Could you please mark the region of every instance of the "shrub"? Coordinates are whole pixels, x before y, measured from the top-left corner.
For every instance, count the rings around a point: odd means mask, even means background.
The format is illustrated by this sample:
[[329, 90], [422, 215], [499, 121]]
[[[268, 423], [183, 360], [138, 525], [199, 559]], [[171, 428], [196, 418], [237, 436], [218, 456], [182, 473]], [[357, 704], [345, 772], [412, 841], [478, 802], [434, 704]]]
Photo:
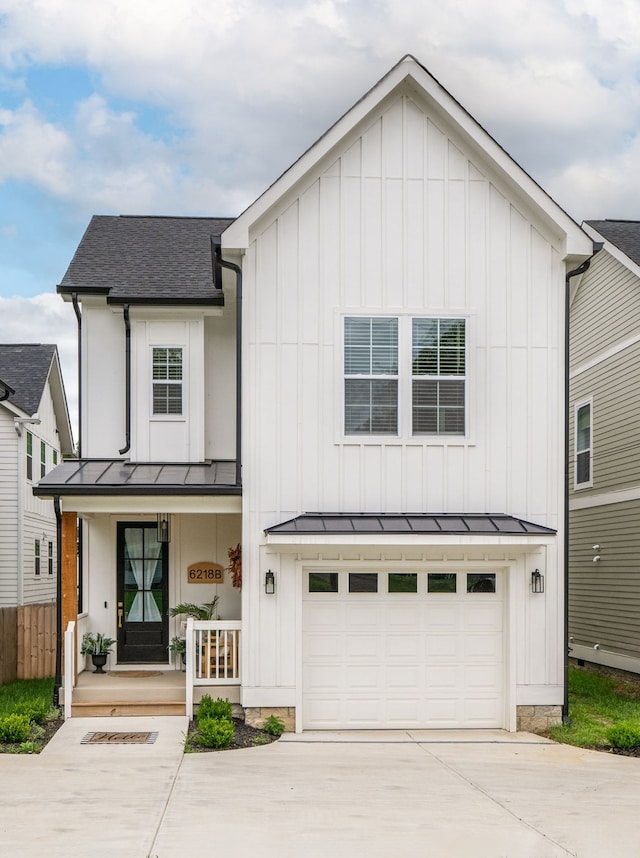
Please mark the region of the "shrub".
[[31, 722], [28, 716], [23, 714], [10, 714], [0, 719], [0, 742], [5, 743], [20, 743], [29, 740], [31, 729]]
[[623, 721], [611, 727], [606, 732], [606, 738], [615, 749], [627, 750], [640, 747], [640, 726], [632, 722], [627, 721]]
[[15, 705], [14, 713], [27, 716], [29, 720], [39, 724], [44, 722], [49, 714], [50, 710], [50, 706], [44, 701], [26, 701]]
[[233, 741], [235, 734], [235, 727], [232, 720], [227, 718], [217, 718], [207, 717], [198, 721], [198, 732], [193, 738], [194, 743], [205, 747], [216, 748], [228, 748]]
[[232, 706], [228, 699], [223, 699], [219, 698], [214, 701], [208, 694], [203, 696], [198, 707], [197, 716], [197, 721], [199, 725], [201, 720], [210, 718], [218, 720], [223, 719], [232, 720]]
[[277, 716], [271, 715], [265, 721], [261, 729], [273, 736], [280, 737], [285, 729], [284, 722], [279, 718]]

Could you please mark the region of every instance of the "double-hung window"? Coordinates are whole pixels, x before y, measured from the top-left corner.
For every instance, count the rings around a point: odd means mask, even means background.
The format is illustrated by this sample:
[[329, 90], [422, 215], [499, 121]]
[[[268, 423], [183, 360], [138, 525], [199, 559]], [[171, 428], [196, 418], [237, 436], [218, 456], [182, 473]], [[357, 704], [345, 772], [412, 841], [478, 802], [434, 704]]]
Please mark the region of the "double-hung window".
[[43, 441], [41, 441], [40, 446], [40, 478], [44, 477], [46, 473], [46, 443]]
[[39, 538], [34, 541], [34, 572], [35, 576], [41, 576], [41, 542]]
[[33, 437], [31, 433], [27, 431], [26, 436], [26, 475], [28, 480], [33, 480]]
[[183, 411], [183, 349], [178, 347], [152, 347], [152, 373], [153, 377], [152, 410], [153, 415], [182, 415]]
[[401, 317], [345, 317], [344, 334], [344, 435], [376, 435], [449, 436], [466, 434], [466, 365], [466, 320], [462, 318]]
[[592, 446], [592, 403], [591, 400], [577, 404], [575, 408], [575, 457], [574, 466], [576, 487], [587, 487], [593, 485], [592, 474], [593, 451]]

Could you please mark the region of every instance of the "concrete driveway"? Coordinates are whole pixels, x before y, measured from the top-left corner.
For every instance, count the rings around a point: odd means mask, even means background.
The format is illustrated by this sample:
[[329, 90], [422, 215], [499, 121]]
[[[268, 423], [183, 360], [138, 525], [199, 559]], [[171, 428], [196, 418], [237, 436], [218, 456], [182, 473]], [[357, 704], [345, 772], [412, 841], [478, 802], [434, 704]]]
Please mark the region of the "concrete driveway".
[[[507, 734], [496, 731], [311, 734], [287, 736], [273, 745], [232, 752], [182, 756], [180, 748], [186, 720], [182, 718], [132, 719], [71, 719], [39, 757], [0, 756], [0, 851], [9, 858], [80, 856], [84, 858], [177, 858], [229, 854], [267, 858], [374, 858], [391, 855], [466, 858], [579, 856], [635, 858], [640, 855], [640, 759], [620, 757], [556, 745], [529, 734]], [[154, 745], [82, 745], [79, 741], [88, 730], [157, 730], [158, 738]]]

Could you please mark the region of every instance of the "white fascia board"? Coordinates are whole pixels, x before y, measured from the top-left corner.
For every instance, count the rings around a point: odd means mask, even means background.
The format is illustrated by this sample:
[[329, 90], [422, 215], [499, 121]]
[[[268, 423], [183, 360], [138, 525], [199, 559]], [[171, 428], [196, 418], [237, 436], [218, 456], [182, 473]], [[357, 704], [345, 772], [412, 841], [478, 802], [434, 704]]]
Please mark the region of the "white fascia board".
[[249, 244], [249, 233], [252, 225], [280, 200], [283, 195], [299, 181], [334, 147], [386, 97], [404, 82], [411, 82], [457, 125], [459, 132], [485, 153], [512, 188], [524, 194], [543, 219], [554, 224], [560, 239], [564, 238], [563, 258], [576, 264], [592, 255], [592, 242], [583, 230], [513, 159], [425, 68], [408, 54], [376, 84], [222, 233], [222, 246], [226, 249], [246, 249]]
[[66, 395], [57, 349], [52, 360], [47, 379], [49, 386], [55, 411], [56, 425], [60, 442], [62, 455], [71, 456], [74, 451], [73, 438]]
[[23, 419], [32, 417], [16, 405], [10, 402], [10, 400], [5, 400], [0, 403], [0, 407], [4, 408], [14, 417]]
[[606, 239], [587, 223], [583, 223], [583, 229], [595, 242], [604, 242], [603, 251], [607, 252], [611, 256], [628, 269], [631, 273], [640, 278], [640, 267], [615, 245]]
[[394, 548], [414, 548], [426, 546], [443, 548], [452, 546], [497, 547], [506, 547], [528, 551], [532, 548], [554, 544], [557, 539], [556, 535], [533, 534], [529, 535], [502, 535], [432, 534], [410, 534], [266, 534], [266, 545], [278, 546], [281, 551], [295, 551], [301, 546], [312, 546], [320, 548], [325, 546], [350, 548], [356, 546]]
[[133, 514], [156, 514], [160, 511], [177, 514], [234, 514], [242, 512], [242, 500], [240, 496], [214, 495], [181, 497], [177, 496], [87, 496], [61, 496], [61, 506], [63, 511], [89, 515], [98, 514], [128, 515]]

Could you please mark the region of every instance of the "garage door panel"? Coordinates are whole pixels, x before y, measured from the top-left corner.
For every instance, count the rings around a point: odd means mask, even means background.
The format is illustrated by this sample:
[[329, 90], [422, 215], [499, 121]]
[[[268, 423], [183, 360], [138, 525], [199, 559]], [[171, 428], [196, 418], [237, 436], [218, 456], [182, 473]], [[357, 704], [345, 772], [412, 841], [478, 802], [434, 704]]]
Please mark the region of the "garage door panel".
[[303, 726], [308, 729], [504, 727], [504, 606], [501, 578], [497, 573], [497, 593], [467, 592], [465, 573], [457, 573], [457, 592], [428, 592], [426, 574], [418, 573], [417, 593], [388, 593], [383, 573], [378, 573], [379, 592], [347, 592], [348, 573], [340, 572], [342, 585], [337, 593], [305, 594], [303, 608]]

